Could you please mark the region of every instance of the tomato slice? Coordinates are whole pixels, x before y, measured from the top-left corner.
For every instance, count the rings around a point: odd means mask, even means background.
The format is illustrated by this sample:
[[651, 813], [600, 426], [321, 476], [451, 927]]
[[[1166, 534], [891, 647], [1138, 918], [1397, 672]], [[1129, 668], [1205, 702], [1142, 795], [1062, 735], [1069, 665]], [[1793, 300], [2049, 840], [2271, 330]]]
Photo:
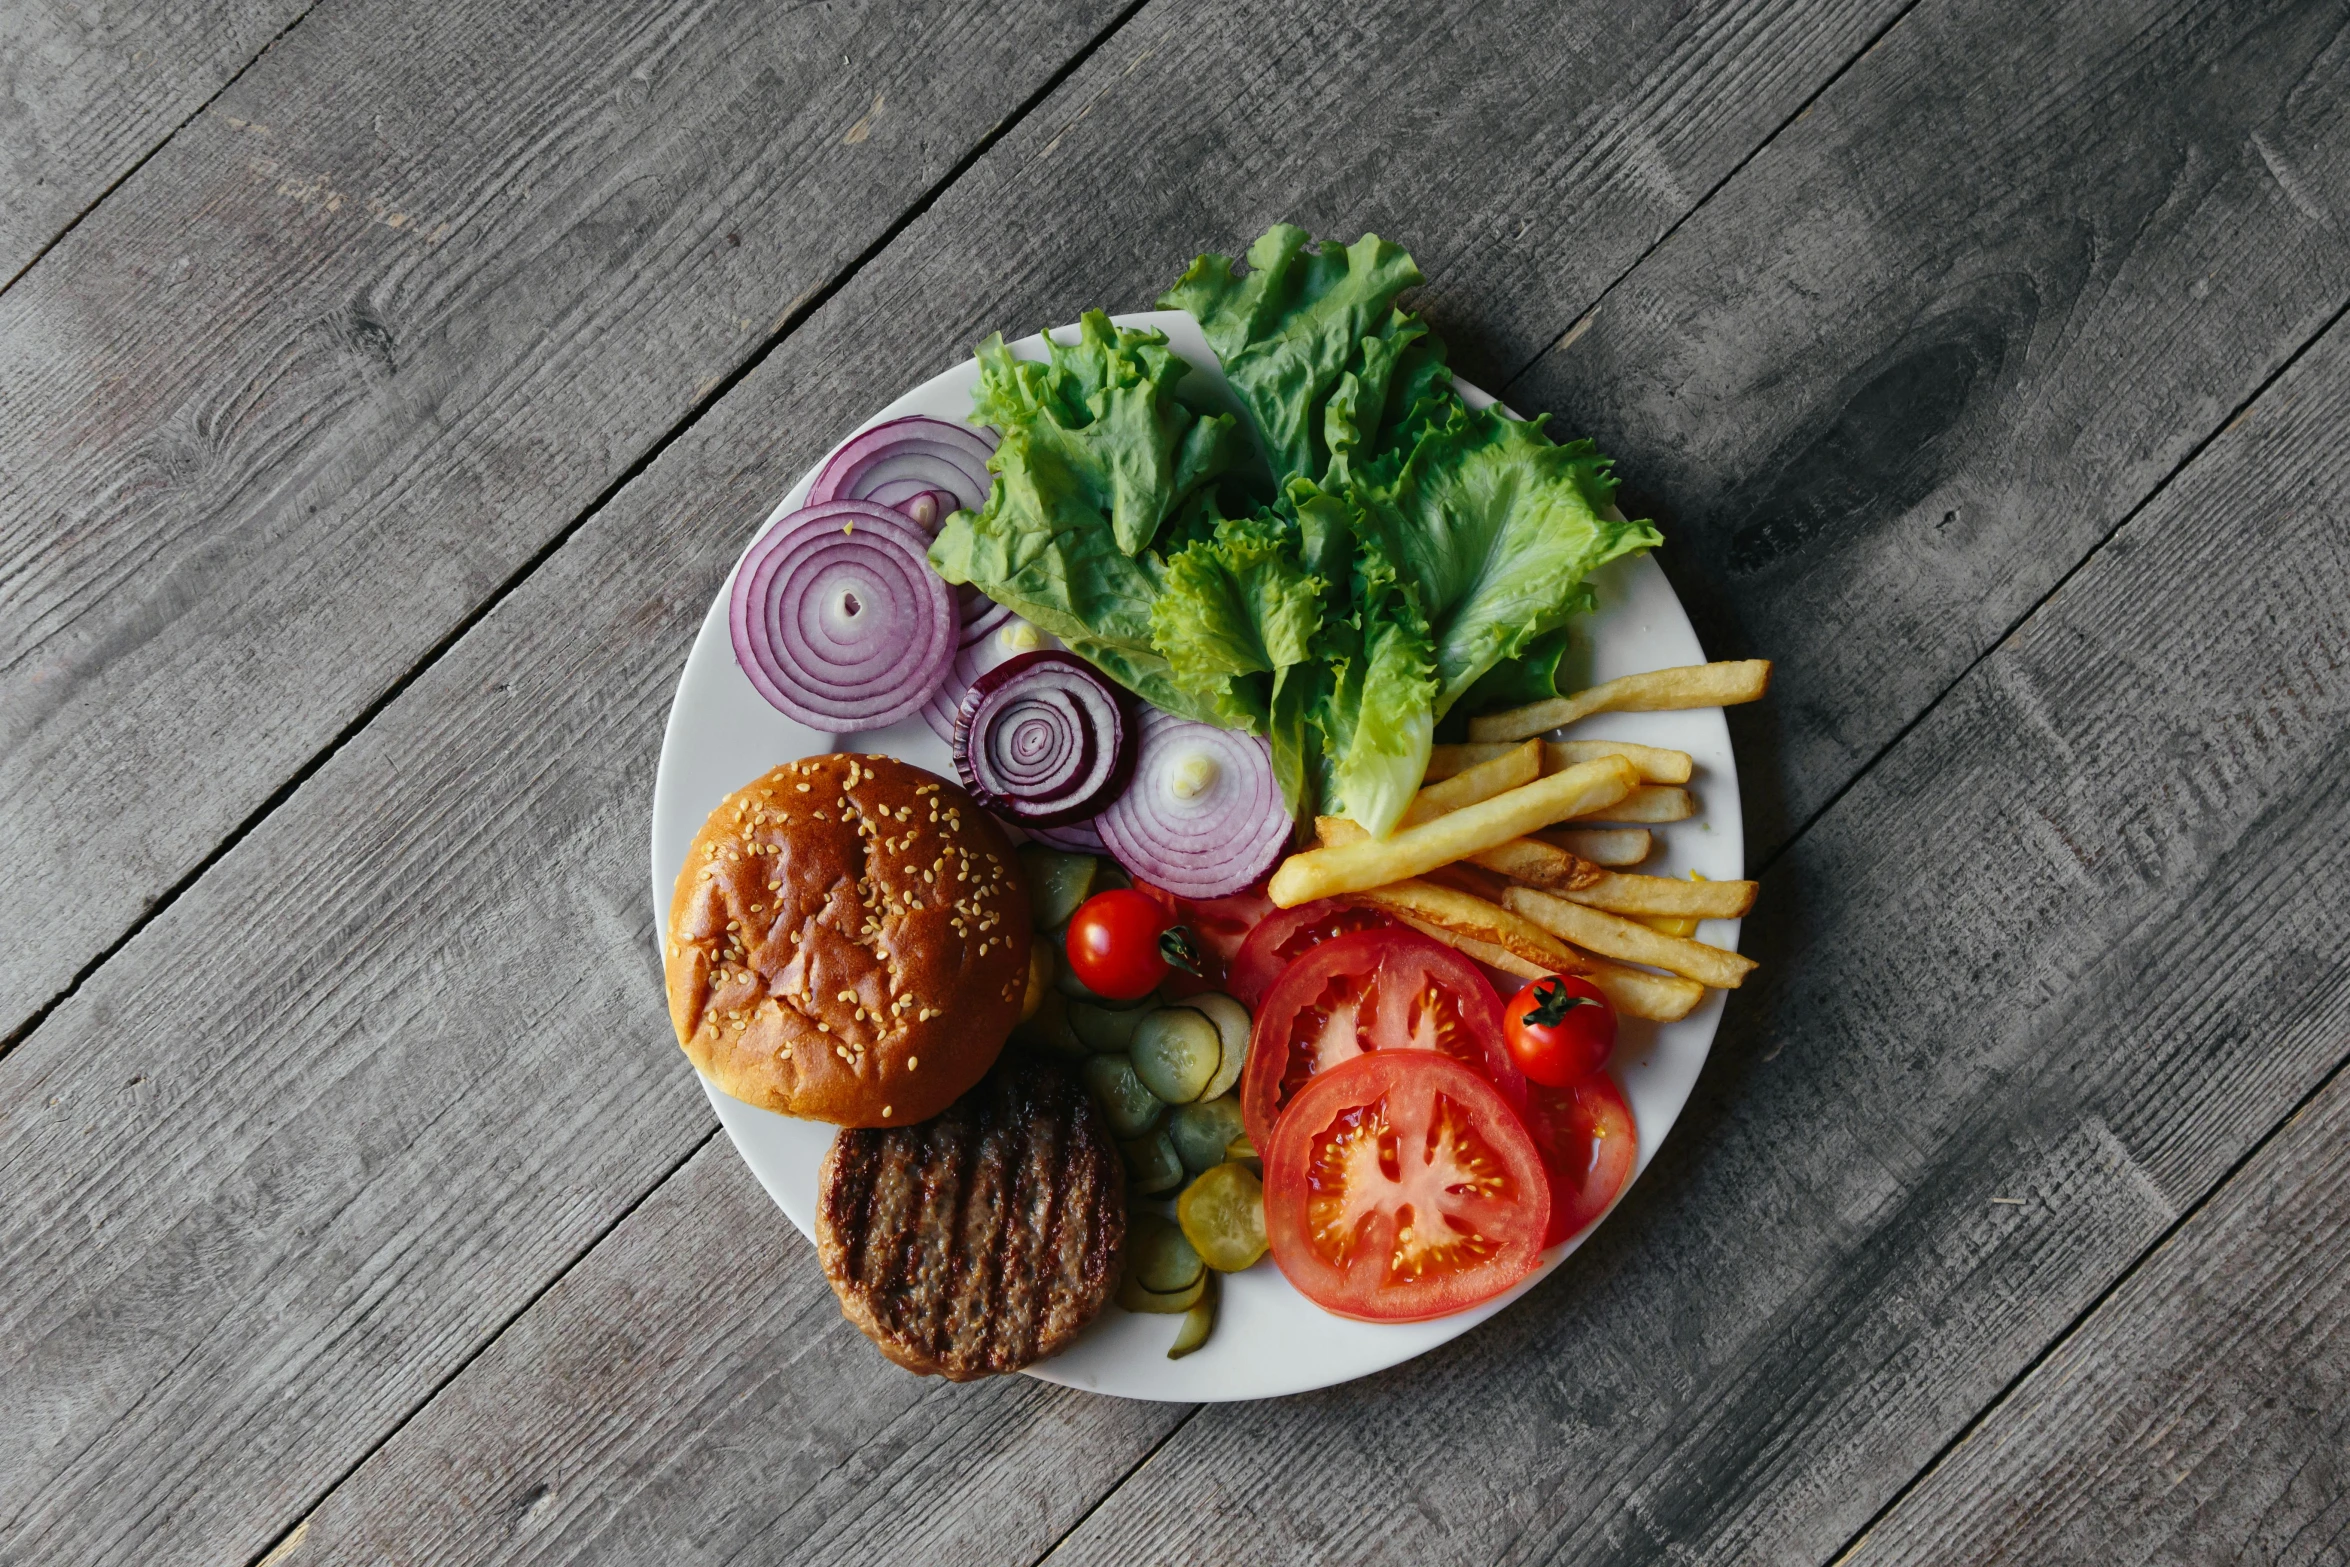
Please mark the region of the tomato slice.
[[1367, 907], [1324, 898], [1289, 909], [1277, 909], [1260, 920], [1248, 934], [1229, 965], [1228, 992], [1254, 1010], [1268, 989], [1291, 961], [1318, 944], [1353, 931], [1394, 927], [1395, 922], [1383, 913]]
[[1214, 899], [1185, 899], [1152, 884], [1138, 880], [1133, 883], [1135, 890], [1167, 907], [1191, 934], [1199, 950], [1202, 971], [1197, 977], [1179, 972], [1169, 976], [1165, 986], [1172, 995], [1187, 995], [1226, 988], [1228, 970], [1252, 929], [1276, 910], [1262, 884]]
[[1491, 1084], [1470, 1068], [1430, 1050], [1382, 1050], [1355, 1057], [1313, 1077], [1285, 1112], [1264, 1158], [1268, 1242], [1281, 1272], [1308, 1298], [1333, 1313], [1368, 1321], [1415, 1321], [1445, 1315], [1490, 1299], [1525, 1278], [1537, 1264], [1550, 1218], [1550, 1183], [1524, 1124]]
[[1546, 1249], [1582, 1233], [1604, 1213], [1629, 1182], [1637, 1153], [1638, 1135], [1632, 1112], [1614, 1081], [1603, 1072], [1592, 1074], [1571, 1088], [1560, 1089], [1529, 1082], [1524, 1120], [1549, 1177], [1551, 1193], [1550, 1222], [1541, 1243]]
[[1260, 1150], [1269, 1142], [1283, 1108], [1313, 1075], [1370, 1050], [1419, 1049], [1443, 1053], [1482, 1075], [1513, 1108], [1524, 1102], [1526, 1083], [1503, 1041], [1500, 1001], [1492, 985], [1470, 961], [1449, 947], [1400, 926], [1341, 934], [1308, 949], [1280, 973], [1256, 1010], [1240, 1098], [1245, 1126]]

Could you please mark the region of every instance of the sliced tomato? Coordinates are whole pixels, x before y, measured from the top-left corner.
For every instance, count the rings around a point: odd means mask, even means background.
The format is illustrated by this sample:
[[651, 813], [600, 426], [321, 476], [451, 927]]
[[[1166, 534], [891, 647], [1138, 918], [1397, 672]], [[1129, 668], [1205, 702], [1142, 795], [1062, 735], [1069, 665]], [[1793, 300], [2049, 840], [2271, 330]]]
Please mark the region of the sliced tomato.
[[1523, 1118], [1550, 1179], [1551, 1197], [1549, 1224], [1541, 1245], [1548, 1248], [1582, 1233], [1604, 1213], [1629, 1182], [1637, 1152], [1638, 1134], [1632, 1112], [1611, 1077], [1597, 1072], [1565, 1090], [1530, 1082]]
[[1394, 927], [1395, 922], [1383, 913], [1367, 907], [1324, 898], [1289, 909], [1277, 909], [1260, 920], [1248, 934], [1229, 965], [1228, 992], [1254, 1010], [1266, 992], [1287, 965], [1313, 946], [1353, 931]]
[[1169, 977], [1166, 989], [1175, 995], [1186, 995], [1226, 988], [1228, 970], [1249, 934], [1264, 918], [1277, 911], [1261, 884], [1236, 893], [1213, 899], [1183, 898], [1147, 882], [1135, 881], [1133, 887], [1173, 912], [1177, 920], [1189, 930], [1199, 950], [1201, 973], [1195, 976], [1178, 972]]
[[1550, 1219], [1551, 1187], [1534, 1144], [1515, 1111], [1481, 1075], [1446, 1056], [1426, 1050], [1391, 1050], [1358, 1056], [1314, 1077], [1285, 1112], [1264, 1157], [1268, 1243], [1280, 1269], [1305, 1296], [1331, 1312], [1368, 1321], [1414, 1321], [1450, 1314], [1489, 1299], [1525, 1278], [1537, 1264]]
[[1247, 1131], [1260, 1149], [1270, 1140], [1282, 1109], [1315, 1074], [1368, 1051], [1406, 1049], [1432, 1050], [1457, 1060], [1485, 1077], [1512, 1107], [1524, 1103], [1526, 1083], [1503, 1042], [1501, 1005], [1493, 987], [1475, 965], [1451, 948], [1401, 926], [1345, 933], [1308, 949], [1281, 972], [1256, 1009], [1249, 1056], [1242, 1079], [1241, 1106]]

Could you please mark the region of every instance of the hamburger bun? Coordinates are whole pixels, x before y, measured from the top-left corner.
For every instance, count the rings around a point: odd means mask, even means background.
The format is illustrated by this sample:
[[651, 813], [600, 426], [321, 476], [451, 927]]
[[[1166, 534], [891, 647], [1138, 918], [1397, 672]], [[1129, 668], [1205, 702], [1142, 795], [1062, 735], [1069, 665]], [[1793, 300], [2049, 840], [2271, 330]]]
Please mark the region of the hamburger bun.
[[1029, 910], [1011, 847], [1000, 827], [957, 786], [890, 757], [831, 754], [780, 766], [722, 801], [693, 840], [673, 896], [663, 962], [671, 1017], [681, 1045], [696, 1067], [732, 1097], [762, 1108], [851, 1127], [901, 1126], [939, 1113], [986, 1074], [1017, 1019], [1029, 980]]

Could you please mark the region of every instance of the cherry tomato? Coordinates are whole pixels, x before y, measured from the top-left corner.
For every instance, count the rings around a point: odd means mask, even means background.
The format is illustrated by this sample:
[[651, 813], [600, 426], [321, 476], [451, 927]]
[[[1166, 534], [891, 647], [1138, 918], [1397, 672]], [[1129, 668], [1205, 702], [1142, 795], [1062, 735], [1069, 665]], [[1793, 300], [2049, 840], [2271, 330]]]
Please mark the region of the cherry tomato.
[[1395, 922], [1376, 910], [1326, 899], [1266, 914], [1251, 929], [1230, 962], [1227, 991], [1253, 1010], [1287, 964], [1315, 945], [1352, 931], [1392, 927]]
[[1347, 933], [1312, 947], [1290, 963], [1267, 991], [1255, 1014], [1250, 1051], [1240, 1087], [1244, 1125], [1260, 1150], [1267, 1145], [1283, 1108], [1313, 1075], [1368, 1051], [1416, 1049], [1444, 1053], [1486, 1078], [1513, 1108], [1524, 1101], [1525, 1082], [1503, 1042], [1499, 999], [1486, 977], [1460, 953], [1407, 928], [1393, 927]]
[[1541, 1244], [1547, 1249], [1584, 1231], [1604, 1213], [1628, 1183], [1637, 1153], [1638, 1133], [1630, 1108], [1610, 1076], [1594, 1072], [1567, 1090], [1530, 1084], [1524, 1120], [1550, 1180], [1551, 1201], [1549, 1223]]
[[1275, 910], [1261, 883], [1240, 892], [1213, 899], [1185, 899], [1150, 883], [1137, 881], [1134, 888], [1163, 906], [1189, 931], [1197, 947], [1197, 971], [1177, 970], [1167, 981], [1169, 991], [1178, 996], [1225, 988], [1226, 970], [1254, 927]]
[[1532, 1139], [1515, 1111], [1481, 1075], [1447, 1056], [1424, 1050], [1379, 1050], [1349, 1060], [1313, 1077], [1284, 1112], [1264, 1157], [1268, 1243], [1281, 1271], [1308, 1298], [1333, 1313], [1368, 1321], [1416, 1321], [1448, 1314], [1490, 1299], [1526, 1277], [1536, 1265], [1550, 1220], [1551, 1185]]
[[1098, 893], [1081, 905], [1069, 924], [1064, 950], [1074, 976], [1093, 993], [1114, 1000], [1135, 1000], [1148, 994], [1177, 967], [1196, 967], [1196, 955], [1185, 932], [1169, 910], [1151, 898], [1128, 887]]
[[1601, 1068], [1614, 1048], [1617, 1028], [1616, 1013], [1602, 991], [1585, 978], [1555, 974], [1537, 979], [1520, 990], [1506, 1006], [1505, 1031], [1511, 1054], [1529, 1082], [1566, 1089]]

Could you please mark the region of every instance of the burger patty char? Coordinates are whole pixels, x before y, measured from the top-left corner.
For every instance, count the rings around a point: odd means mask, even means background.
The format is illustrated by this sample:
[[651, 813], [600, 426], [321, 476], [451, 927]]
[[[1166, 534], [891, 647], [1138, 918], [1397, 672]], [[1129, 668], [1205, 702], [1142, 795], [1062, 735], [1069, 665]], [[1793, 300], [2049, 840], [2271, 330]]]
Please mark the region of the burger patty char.
[[915, 1371], [960, 1381], [1015, 1370], [1063, 1349], [1094, 1317], [1117, 1282], [1125, 1227], [1123, 1170], [1107, 1123], [1079, 1084], [1058, 1067], [1015, 1048], [945, 1112], [905, 1128], [845, 1129], [837, 1135], [821, 1171], [817, 1235], [822, 1264], [847, 1316], [894, 1361]]

